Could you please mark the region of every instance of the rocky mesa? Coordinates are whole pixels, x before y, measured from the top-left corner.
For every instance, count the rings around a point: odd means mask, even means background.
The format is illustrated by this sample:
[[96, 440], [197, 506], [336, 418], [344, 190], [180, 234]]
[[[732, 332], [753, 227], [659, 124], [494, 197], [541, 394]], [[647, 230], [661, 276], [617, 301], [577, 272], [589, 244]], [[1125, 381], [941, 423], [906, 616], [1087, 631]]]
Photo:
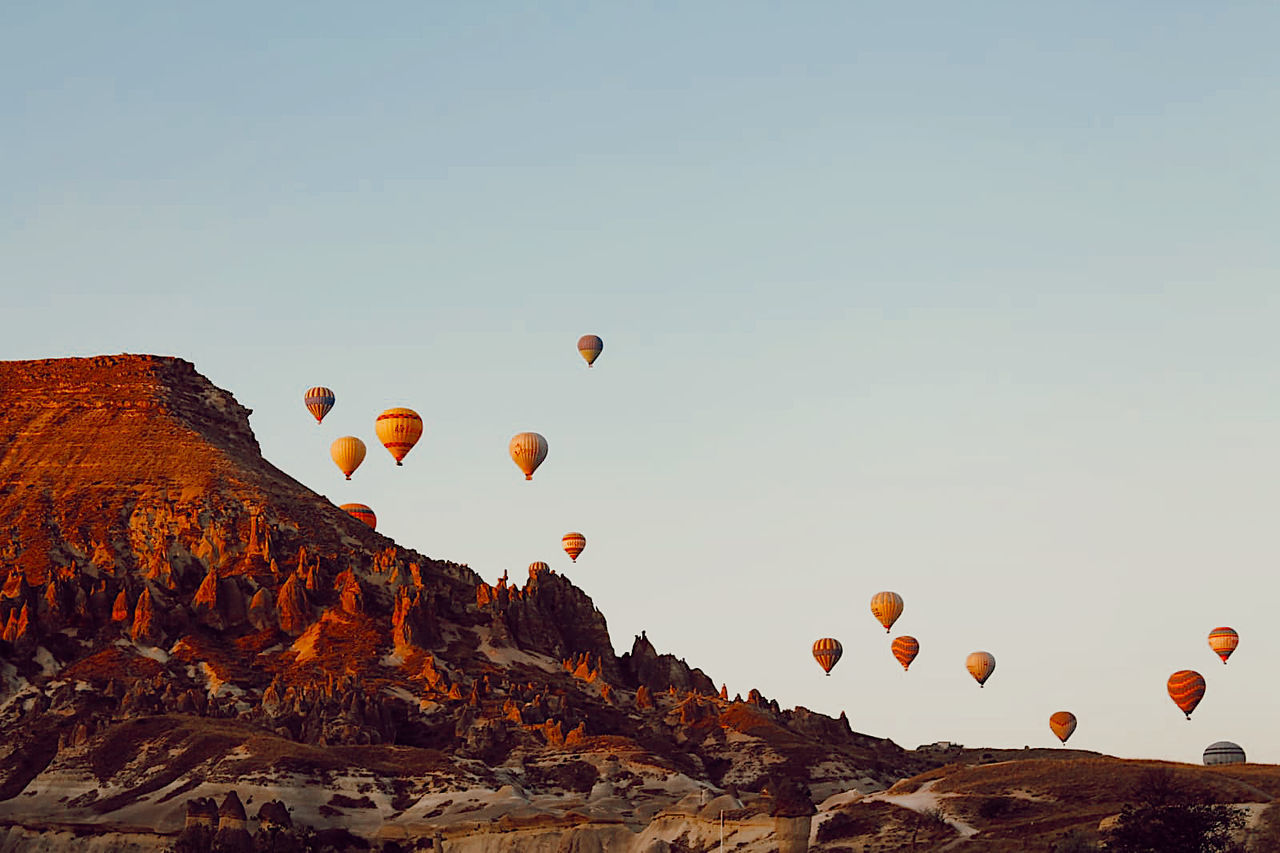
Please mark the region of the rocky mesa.
[[551, 570], [490, 585], [466, 567], [398, 547], [264, 460], [243, 407], [177, 357], [121, 356], [0, 363], [0, 818], [9, 848], [58, 846], [59, 837], [109, 849], [357, 849], [674, 851], [710, 849], [725, 828], [727, 845], [742, 850], [809, 850], [815, 804], [841, 793], [878, 791], [941, 762], [851, 730], [848, 721], [781, 706], [757, 692], [731, 698], [704, 673], [638, 636], [627, 653], [616, 656], [605, 619], [581, 590]]

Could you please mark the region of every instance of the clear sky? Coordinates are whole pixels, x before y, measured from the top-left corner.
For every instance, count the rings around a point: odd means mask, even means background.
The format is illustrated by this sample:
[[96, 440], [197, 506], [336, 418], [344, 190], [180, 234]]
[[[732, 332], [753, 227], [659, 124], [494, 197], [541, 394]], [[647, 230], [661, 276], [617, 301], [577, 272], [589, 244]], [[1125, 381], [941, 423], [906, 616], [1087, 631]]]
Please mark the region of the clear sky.
[[[922, 3], [73, 3], [17, 0], [0, 8], [0, 358], [133, 352], [181, 355], [255, 411], [251, 420], [267, 458], [323, 495], [373, 505], [383, 532], [428, 555], [465, 562], [489, 580], [545, 559], [586, 590], [606, 616], [619, 653], [641, 632], [738, 691], [850, 717], [854, 728], [911, 746], [939, 739], [994, 746], [1052, 745], [1048, 714], [1067, 708], [1081, 719], [1072, 747], [1196, 762], [1207, 743], [1234, 739], [1256, 760], [1277, 762], [1280, 455], [1280, 53], [1280, 6], [1270, 2]], [[400, 469], [373, 440], [373, 416], [391, 404], [419, 410], [427, 433]], [[896, 665], [867, 601], [882, 588], [901, 592], [907, 609], [894, 631], [918, 636], [923, 651], [907, 675]], [[506, 457], [507, 438], [524, 429], [545, 434], [551, 455], [530, 484]], [[1165, 678], [1182, 667], [1205, 673], [1209, 692], [1189, 723], [1165, 696]], [[328, 459], [328, 441], [346, 432], [364, 436], [371, 456], [348, 484]], [[334, 387], [339, 403], [319, 429], [301, 405], [311, 384]], [[1206, 646], [1209, 629], [1232, 624], [1243, 644], [1225, 669]], [[826, 679], [808, 653], [814, 638], [841, 639], [846, 656]], [[994, 653], [998, 670], [980, 691], [962, 665], [976, 648]], [[607, 349], [590, 372], [574, 350], [583, 333], [601, 334]], [[569, 529], [590, 540], [576, 566], [558, 548]]]

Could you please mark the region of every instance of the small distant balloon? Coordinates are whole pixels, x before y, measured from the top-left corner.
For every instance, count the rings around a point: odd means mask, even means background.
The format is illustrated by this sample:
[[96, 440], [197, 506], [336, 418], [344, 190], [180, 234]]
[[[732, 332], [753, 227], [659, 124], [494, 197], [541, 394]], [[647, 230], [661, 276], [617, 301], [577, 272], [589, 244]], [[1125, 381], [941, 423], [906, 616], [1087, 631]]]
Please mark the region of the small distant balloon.
[[1209, 646], [1221, 659], [1225, 666], [1227, 660], [1239, 645], [1239, 634], [1230, 627], [1217, 627], [1210, 632], [1208, 638]]
[[1077, 719], [1073, 713], [1066, 711], [1060, 711], [1052, 714], [1049, 719], [1049, 726], [1051, 730], [1060, 740], [1064, 745], [1071, 736], [1077, 727]]
[[579, 339], [577, 344], [579, 352], [586, 361], [590, 368], [603, 350], [603, 340], [598, 336], [589, 334], [583, 336]]
[[535, 471], [546, 458], [548, 451], [548, 445], [546, 439], [538, 433], [530, 432], [522, 432], [512, 437], [509, 443], [509, 454], [515, 463], [525, 475], [526, 480], [531, 480]]
[[364, 523], [372, 529], [376, 529], [377, 520], [376, 515], [372, 509], [366, 505], [358, 503], [348, 503], [340, 506], [340, 508], [356, 519]]
[[566, 534], [562, 538], [562, 545], [564, 550], [570, 557], [572, 561], [576, 563], [576, 559], [585, 548], [586, 544], [586, 539], [584, 535], [578, 532], [571, 532]]
[[986, 682], [994, 671], [996, 664], [994, 656], [984, 651], [975, 651], [967, 656], [966, 663], [967, 670], [978, 683], [980, 687], [984, 687]]
[[528, 569], [529, 575], [531, 578], [544, 573], [550, 573], [551, 569], [548, 563], [541, 561], [536, 561], [529, 564]]
[[870, 605], [871, 612], [884, 627], [887, 634], [893, 625], [903, 612], [904, 606], [902, 597], [895, 592], [886, 591], [878, 593], [872, 597]]
[[362, 440], [353, 436], [342, 436], [333, 441], [330, 449], [331, 457], [334, 462], [345, 475], [347, 480], [351, 480], [351, 475], [360, 465], [366, 456], [366, 447]]
[[1189, 720], [1192, 713], [1204, 696], [1206, 685], [1204, 678], [1197, 672], [1190, 670], [1180, 670], [1170, 676], [1167, 683], [1167, 690], [1170, 697]]
[[336, 399], [334, 392], [329, 387], [317, 386], [309, 389], [304, 396], [304, 403], [307, 409], [314, 417], [318, 425], [322, 422], [323, 418], [334, 406]]
[[910, 665], [919, 652], [919, 644], [916, 638], [908, 635], [903, 635], [894, 639], [891, 645], [892, 654], [902, 666], [904, 671], [908, 671]]
[[1242, 747], [1232, 742], [1220, 741], [1207, 746], [1203, 753], [1203, 763], [1208, 766], [1247, 763], [1246, 754]]
[[842, 656], [842, 647], [839, 641], [833, 638], [821, 638], [814, 642], [812, 649], [812, 655], [828, 676], [831, 670]]
[[401, 466], [403, 459], [419, 440], [423, 431], [423, 422], [419, 414], [410, 408], [396, 407], [384, 411], [377, 417], [375, 427], [378, 439], [395, 459], [397, 466]]

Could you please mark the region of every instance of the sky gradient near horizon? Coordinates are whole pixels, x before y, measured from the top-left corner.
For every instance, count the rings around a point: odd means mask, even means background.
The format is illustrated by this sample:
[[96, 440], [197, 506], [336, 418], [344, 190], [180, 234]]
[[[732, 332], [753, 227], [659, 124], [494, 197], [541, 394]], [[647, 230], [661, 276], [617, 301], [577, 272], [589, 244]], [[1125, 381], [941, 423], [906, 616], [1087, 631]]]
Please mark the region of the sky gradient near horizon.
[[[148, 352], [182, 356], [254, 411], [251, 421], [267, 459], [333, 501], [370, 503], [383, 533], [424, 554], [466, 563], [490, 581], [544, 559], [587, 591], [607, 618], [619, 654], [640, 631], [729, 687], [849, 718], [855, 729], [911, 746], [940, 739], [990, 746], [1052, 745], [1048, 714], [1071, 709], [1081, 722], [1069, 745], [1124, 756], [1196, 761], [1209, 742], [1235, 740], [1257, 761], [1277, 762], [1280, 465], [1280, 157], [1280, 7], [1269, 3], [1081, 3], [1068, 7], [755, 3], [307, 5], [15, 2], [0, 11], [0, 359]], [[399, 470], [373, 439], [373, 416], [393, 404], [417, 409], [426, 434]], [[867, 603], [882, 588], [902, 593], [907, 610], [893, 632], [918, 636], [923, 650], [904, 675]], [[506, 458], [507, 438], [529, 428], [547, 436], [551, 454], [530, 484]], [[1205, 674], [1209, 691], [1189, 724], [1165, 694], [1165, 678], [1185, 667]], [[365, 438], [371, 455], [348, 484], [328, 459], [328, 441], [349, 431]], [[311, 384], [332, 386], [339, 403], [318, 429], [300, 402]], [[1223, 623], [1241, 631], [1241, 648], [1224, 669], [1205, 641]], [[808, 648], [821, 635], [841, 639], [845, 657], [825, 679]], [[983, 691], [963, 671], [966, 654], [988, 649], [998, 667]], [[589, 372], [573, 346], [584, 332], [602, 335], [606, 351]], [[569, 529], [589, 537], [576, 566], [558, 548]]]

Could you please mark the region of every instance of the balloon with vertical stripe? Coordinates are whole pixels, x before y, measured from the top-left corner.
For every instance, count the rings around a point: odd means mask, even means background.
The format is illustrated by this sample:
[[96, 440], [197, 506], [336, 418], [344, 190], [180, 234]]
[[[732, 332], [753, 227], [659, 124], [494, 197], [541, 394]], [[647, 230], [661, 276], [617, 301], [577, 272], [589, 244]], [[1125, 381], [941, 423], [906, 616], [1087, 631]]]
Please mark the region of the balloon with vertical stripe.
[[842, 656], [842, 647], [839, 641], [833, 638], [821, 638], [814, 642], [812, 649], [813, 656], [829, 677], [831, 670]]
[[366, 447], [362, 440], [353, 436], [342, 436], [332, 442], [330, 450], [332, 460], [345, 475], [347, 480], [351, 480], [351, 475], [360, 465], [366, 456]]
[[304, 395], [304, 403], [309, 412], [313, 415], [318, 425], [322, 422], [323, 418], [332, 408], [336, 401], [336, 397], [331, 389], [321, 386], [317, 386], [309, 389]]
[[1197, 672], [1190, 670], [1180, 670], [1170, 676], [1167, 683], [1167, 690], [1170, 697], [1189, 720], [1192, 713], [1204, 696], [1206, 685], [1204, 678]]
[[966, 657], [966, 668], [972, 676], [978, 683], [980, 687], [984, 687], [986, 682], [994, 671], [996, 664], [994, 656], [984, 651], [975, 651]]
[[871, 613], [881, 622], [887, 634], [894, 623], [902, 614], [904, 607], [903, 598], [895, 592], [883, 591], [872, 597], [870, 605]]
[[362, 522], [371, 528], [376, 530], [377, 519], [375, 513], [369, 506], [358, 503], [348, 503], [340, 506], [340, 508], [356, 519]]
[[1059, 739], [1064, 744], [1071, 737], [1077, 726], [1077, 719], [1073, 713], [1066, 711], [1060, 711], [1052, 714], [1049, 719], [1049, 726], [1051, 730]]
[[1239, 644], [1239, 634], [1230, 627], [1217, 627], [1210, 632], [1208, 638], [1209, 646], [1221, 659], [1225, 666], [1227, 660]]
[[378, 439], [395, 459], [397, 466], [401, 466], [403, 459], [419, 440], [423, 431], [423, 420], [414, 410], [396, 406], [383, 412], [376, 419], [375, 428]]
[[548, 451], [548, 445], [546, 439], [538, 433], [530, 432], [522, 432], [512, 437], [509, 443], [509, 454], [515, 463], [525, 475], [526, 480], [531, 480], [534, 472], [546, 458]]
[[586, 539], [584, 535], [578, 532], [571, 532], [566, 534], [562, 538], [562, 545], [564, 550], [575, 564], [578, 556], [585, 548], [586, 544]]
[[577, 346], [580, 353], [587, 363], [590, 368], [603, 350], [603, 341], [599, 336], [588, 334], [579, 338]]
[[893, 655], [906, 672], [919, 651], [919, 644], [916, 638], [908, 635], [896, 637], [892, 642], [891, 649]]

